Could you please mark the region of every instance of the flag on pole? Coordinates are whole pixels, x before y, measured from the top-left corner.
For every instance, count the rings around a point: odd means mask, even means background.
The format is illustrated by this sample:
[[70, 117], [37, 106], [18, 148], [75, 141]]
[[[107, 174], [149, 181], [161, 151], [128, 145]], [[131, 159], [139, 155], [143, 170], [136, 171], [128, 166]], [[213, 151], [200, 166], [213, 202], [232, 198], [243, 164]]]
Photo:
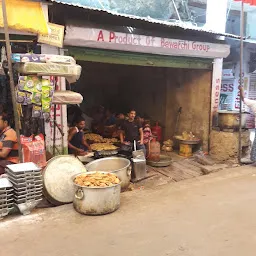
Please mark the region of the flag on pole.
[[240, 2], [242, 1], [243, 3], [251, 5], [256, 6], [256, 0], [235, 0], [233, 1]]

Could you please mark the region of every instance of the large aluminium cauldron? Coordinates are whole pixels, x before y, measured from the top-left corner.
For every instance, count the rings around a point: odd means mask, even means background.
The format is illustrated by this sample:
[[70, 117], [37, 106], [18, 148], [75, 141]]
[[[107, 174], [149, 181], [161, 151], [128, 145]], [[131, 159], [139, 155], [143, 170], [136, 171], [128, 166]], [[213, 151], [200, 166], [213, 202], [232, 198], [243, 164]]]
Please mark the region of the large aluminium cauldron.
[[85, 166], [87, 170], [87, 171], [92, 172], [92, 171], [105, 172], [110, 172], [116, 175], [121, 181], [121, 185], [122, 191], [126, 190], [129, 186], [131, 178], [131, 164], [129, 160], [125, 158], [113, 157], [107, 157], [109, 158], [104, 158], [93, 161], [89, 163]]
[[[224, 111], [218, 111], [218, 126], [222, 129], [239, 129], [239, 125], [240, 115], [238, 111], [228, 111], [222, 110]], [[242, 128], [246, 128], [246, 117], [248, 113], [247, 112], [243, 112], [241, 116], [241, 120]]]
[[[78, 185], [74, 182], [75, 178], [81, 174], [81, 173], [73, 177], [73, 181], [76, 188], [75, 197], [74, 195], [73, 205], [76, 211], [82, 214], [89, 215], [101, 215], [111, 213], [118, 209], [120, 205], [120, 201], [121, 183], [108, 187], [87, 187]], [[96, 172], [88, 172], [85, 174], [91, 174]]]

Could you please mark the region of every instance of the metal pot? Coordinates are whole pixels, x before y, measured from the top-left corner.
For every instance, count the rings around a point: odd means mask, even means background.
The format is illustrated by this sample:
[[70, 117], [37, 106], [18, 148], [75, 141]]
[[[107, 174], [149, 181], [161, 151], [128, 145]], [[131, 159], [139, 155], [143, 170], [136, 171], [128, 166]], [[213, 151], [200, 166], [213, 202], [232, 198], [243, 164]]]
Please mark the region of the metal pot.
[[[110, 187], [88, 187], [80, 186], [74, 183], [77, 189], [76, 190], [73, 202], [73, 205], [76, 211], [82, 214], [89, 215], [102, 215], [114, 212], [119, 208], [120, 204], [121, 183]], [[96, 172], [87, 172], [87, 174], [91, 174]], [[77, 174], [73, 179], [73, 183], [76, 176], [81, 174]]]
[[[239, 129], [239, 123], [240, 117], [239, 112], [235, 111], [227, 111], [223, 110], [225, 111], [219, 111], [218, 114], [218, 126], [222, 129]], [[246, 115], [248, 114], [247, 112], [243, 112], [241, 116], [242, 126], [242, 128], [246, 128]]]
[[124, 191], [129, 187], [131, 178], [131, 163], [128, 159], [124, 158], [114, 157], [107, 157], [109, 158], [104, 158], [93, 161], [89, 163], [85, 166], [88, 172], [96, 171], [105, 172], [110, 172], [116, 175], [121, 181], [121, 187], [122, 191]]

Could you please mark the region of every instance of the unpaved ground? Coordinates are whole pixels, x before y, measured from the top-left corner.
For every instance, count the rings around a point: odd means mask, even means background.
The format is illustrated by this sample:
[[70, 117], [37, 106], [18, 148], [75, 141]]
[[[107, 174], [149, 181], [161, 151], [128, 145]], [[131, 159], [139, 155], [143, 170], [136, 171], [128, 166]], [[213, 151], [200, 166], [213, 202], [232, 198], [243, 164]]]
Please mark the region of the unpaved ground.
[[154, 190], [137, 190], [122, 194], [122, 207], [116, 212], [107, 216], [90, 217], [81, 215], [75, 212], [71, 205], [41, 210], [28, 216], [21, 216], [0, 221], [0, 256], [40, 256], [44, 255], [51, 256], [76, 256], [80, 255], [97, 256], [109, 255], [114, 256], [162, 256], [166, 255], [181, 256], [254, 256], [256, 249], [256, 167], [241, 167], [236, 169], [227, 170], [193, 179], [161, 186]]

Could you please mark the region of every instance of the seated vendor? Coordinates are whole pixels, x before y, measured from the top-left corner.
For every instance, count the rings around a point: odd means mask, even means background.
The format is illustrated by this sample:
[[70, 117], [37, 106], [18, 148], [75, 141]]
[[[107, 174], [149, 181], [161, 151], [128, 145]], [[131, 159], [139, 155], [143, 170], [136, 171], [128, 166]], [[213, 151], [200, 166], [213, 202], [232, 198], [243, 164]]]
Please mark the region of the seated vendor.
[[0, 114], [0, 175], [4, 174], [5, 172], [6, 165], [18, 163], [18, 150], [17, 135], [15, 131], [10, 126], [10, 117], [6, 114]]
[[82, 156], [86, 155], [88, 150], [90, 150], [90, 146], [89, 145], [84, 137], [84, 133], [83, 130], [85, 127], [85, 122], [83, 118], [79, 117], [76, 121], [75, 123], [75, 127], [71, 127], [69, 130], [68, 137], [68, 148], [69, 154], [73, 154], [77, 156]]
[[104, 122], [105, 126], [111, 126], [116, 124], [116, 119], [114, 114], [108, 109], [106, 110], [106, 114]]

